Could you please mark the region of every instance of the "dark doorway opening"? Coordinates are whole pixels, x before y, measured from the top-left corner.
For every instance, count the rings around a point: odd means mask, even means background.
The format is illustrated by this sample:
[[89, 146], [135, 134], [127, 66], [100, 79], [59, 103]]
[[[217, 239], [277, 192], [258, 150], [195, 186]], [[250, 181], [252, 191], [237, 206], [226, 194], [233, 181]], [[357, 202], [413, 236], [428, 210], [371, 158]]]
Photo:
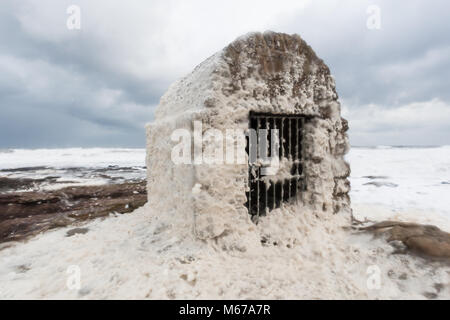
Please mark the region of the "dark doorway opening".
[[[246, 205], [254, 221], [260, 216], [264, 216], [273, 209], [281, 207], [282, 203], [296, 200], [299, 193], [304, 187], [303, 170], [303, 131], [304, 125], [308, 117], [299, 115], [257, 113], [251, 112], [249, 118], [249, 133], [247, 137], [247, 152], [249, 156], [249, 190], [246, 194], [247, 198]], [[278, 153], [278, 169], [276, 158]]]

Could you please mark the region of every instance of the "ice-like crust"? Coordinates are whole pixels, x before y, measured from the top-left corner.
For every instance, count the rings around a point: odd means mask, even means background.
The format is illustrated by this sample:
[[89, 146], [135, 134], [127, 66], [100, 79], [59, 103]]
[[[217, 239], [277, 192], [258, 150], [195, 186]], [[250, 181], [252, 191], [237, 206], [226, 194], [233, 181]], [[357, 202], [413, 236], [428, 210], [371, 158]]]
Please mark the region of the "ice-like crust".
[[[343, 157], [349, 148], [347, 134], [347, 122], [340, 117], [340, 108], [333, 78], [327, 66], [299, 36], [268, 32], [263, 33], [251, 33], [239, 38], [222, 50], [201, 64], [189, 75], [173, 84], [162, 98], [155, 115], [155, 121], [147, 126], [147, 140], [148, 196], [150, 207], [159, 212], [164, 223], [178, 236], [213, 241], [220, 244], [224, 249], [253, 250], [261, 246], [262, 235], [278, 238], [284, 237], [282, 228], [270, 228], [267, 222], [274, 219], [275, 211], [260, 220], [257, 226], [252, 222], [245, 206], [248, 175], [248, 165], [174, 165], [170, 159], [172, 147], [176, 144], [169, 139], [174, 129], [184, 128], [193, 133], [193, 121], [202, 121], [204, 132], [211, 128], [222, 130], [239, 128], [248, 129], [248, 116], [250, 111], [284, 114], [300, 114], [315, 117], [306, 125], [304, 133], [304, 173], [307, 191], [301, 193], [296, 205], [297, 219], [293, 218], [288, 221], [295, 228], [302, 229], [302, 215], [320, 221], [333, 218], [348, 219], [350, 215], [349, 183], [347, 179], [350, 170]], [[279, 211], [292, 210], [292, 204], [285, 204]], [[299, 235], [293, 234], [291, 242]]]

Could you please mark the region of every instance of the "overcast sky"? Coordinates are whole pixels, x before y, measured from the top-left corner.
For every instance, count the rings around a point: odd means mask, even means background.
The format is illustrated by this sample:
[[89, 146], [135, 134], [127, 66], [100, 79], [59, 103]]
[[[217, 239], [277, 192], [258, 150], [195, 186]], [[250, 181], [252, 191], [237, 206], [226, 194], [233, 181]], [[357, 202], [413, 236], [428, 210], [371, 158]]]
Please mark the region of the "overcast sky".
[[[45, 1], [3, 0], [0, 9], [0, 148], [19, 148], [102, 146], [143, 147], [145, 142], [144, 124], [152, 120], [154, 109], [170, 83], [189, 72], [198, 64], [239, 36], [248, 32], [269, 30], [299, 34], [329, 66], [335, 77], [344, 115], [349, 120], [351, 143], [355, 145], [433, 145], [450, 144], [450, 3], [446, 1], [364, 1], [238, 0], [216, 1], [212, 0], [114, 1], [49, 0]], [[77, 5], [81, 10], [81, 29], [67, 29], [67, 7]], [[375, 28], [374, 11], [366, 12], [371, 4], [380, 8], [380, 29]]]

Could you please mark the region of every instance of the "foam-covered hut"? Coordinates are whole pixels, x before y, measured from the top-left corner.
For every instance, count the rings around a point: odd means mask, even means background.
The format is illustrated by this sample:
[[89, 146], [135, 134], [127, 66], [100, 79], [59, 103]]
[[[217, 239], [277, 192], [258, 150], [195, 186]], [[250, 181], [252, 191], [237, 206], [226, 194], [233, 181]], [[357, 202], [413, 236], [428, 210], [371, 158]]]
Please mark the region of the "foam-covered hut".
[[[303, 210], [320, 218], [338, 214], [350, 214], [349, 183], [348, 179], [350, 168], [343, 158], [349, 148], [347, 133], [348, 124], [342, 117], [334, 80], [327, 66], [298, 35], [268, 32], [247, 34], [241, 37], [196, 67], [190, 74], [171, 85], [155, 112], [155, 120], [147, 126], [148, 204], [162, 215], [168, 215], [199, 239], [210, 239], [231, 233], [244, 233], [266, 216], [277, 214], [280, 210], [294, 206], [303, 208], [298, 214]], [[279, 154], [278, 170], [271, 173], [266, 162], [249, 160], [251, 136], [248, 129], [276, 129], [277, 135], [268, 135], [268, 156], [274, 155], [274, 145]], [[235, 163], [204, 161], [209, 153], [223, 149], [224, 158], [230, 154], [226, 147], [234, 147], [236, 151], [233, 157], [243, 154], [247, 156], [245, 161]], [[243, 132], [232, 145], [226, 142], [226, 130], [237, 129]], [[182, 135], [173, 132], [189, 133], [189, 150], [178, 147], [183, 140]], [[222, 132], [224, 139], [223, 143], [207, 134], [210, 129]], [[184, 160], [174, 161], [174, 154]], [[278, 146], [272, 144], [272, 140], [279, 140]]]

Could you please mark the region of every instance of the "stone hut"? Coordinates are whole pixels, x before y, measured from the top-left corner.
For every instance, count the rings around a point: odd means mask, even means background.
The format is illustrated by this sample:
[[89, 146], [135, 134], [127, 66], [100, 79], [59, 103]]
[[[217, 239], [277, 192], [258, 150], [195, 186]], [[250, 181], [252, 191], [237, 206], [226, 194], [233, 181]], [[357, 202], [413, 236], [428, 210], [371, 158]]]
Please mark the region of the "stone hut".
[[292, 207], [301, 207], [304, 211], [319, 217], [338, 215], [350, 215], [349, 180], [350, 168], [343, 158], [349, 149], [347, 120], [342, 119], [334, 80], [329, 69], [300, 36], [269, 32], [248, 34], [241, 37], [196, 67], [190, 74], [171, 85], [155, 112], [155, 120], [147, 126], [148, 204], [162, 215], [168, 215], [197, 238], [208, 240], [233, 233], [238, 236], [255, 226], [268, 215], [275, 215], [281, 210]]

